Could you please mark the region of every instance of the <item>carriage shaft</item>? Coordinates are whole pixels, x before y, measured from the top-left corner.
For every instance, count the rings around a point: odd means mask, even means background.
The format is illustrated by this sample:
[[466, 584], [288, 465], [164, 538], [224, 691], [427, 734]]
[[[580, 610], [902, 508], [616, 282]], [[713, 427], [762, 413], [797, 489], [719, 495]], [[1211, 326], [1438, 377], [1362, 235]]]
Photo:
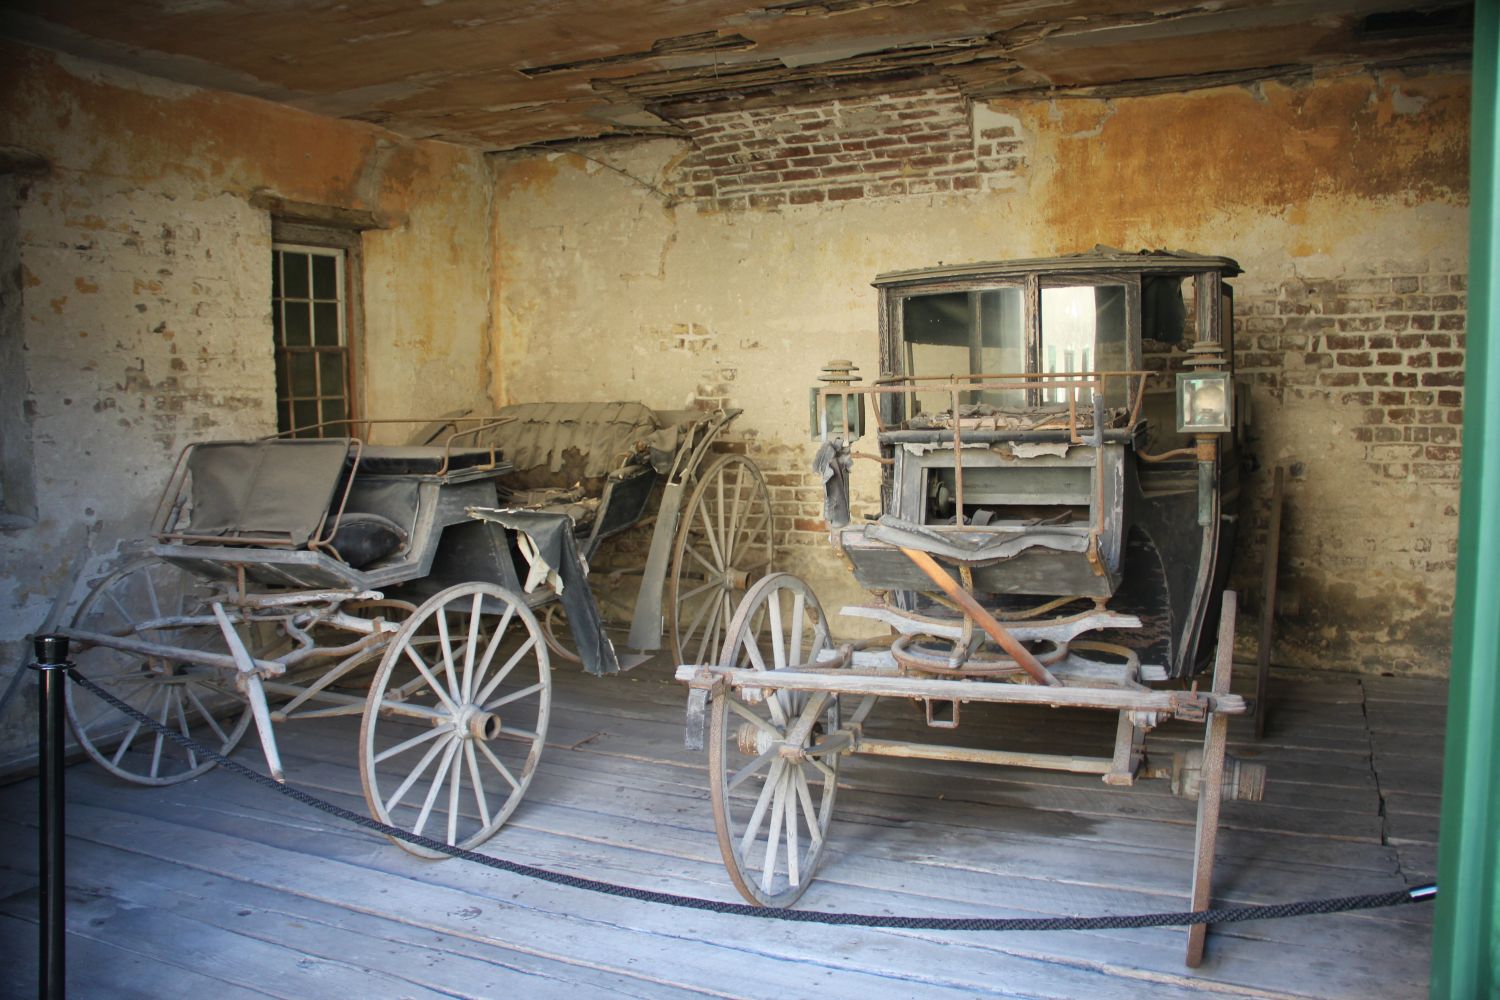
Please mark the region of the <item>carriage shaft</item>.
[[862, 737], [855, 743], [854, 752], [868, 755], [921, 759], [956, 761], [1103, 775], [1110, 772], [1112, 764], [1111, 758], [1047, 754], [872, 739]]
[[1204, 713], [1243, 714], [1248, 709], [1244, 697], [1232, 694], [1089, 687], [1049, 687], [981, 681], [933, 679], [868, 675], [851, 671], [814, 672], [791, 670], [766, 671], [691, 665], [679, 666], [675, 678], [692, 686], [708, 688], [720, 679], [737, 688], [780, 689], [850, 695], [1036, 705], [1124, 711], [1156, 712], [1164, 717], [1179, 716], [1202, 718]]

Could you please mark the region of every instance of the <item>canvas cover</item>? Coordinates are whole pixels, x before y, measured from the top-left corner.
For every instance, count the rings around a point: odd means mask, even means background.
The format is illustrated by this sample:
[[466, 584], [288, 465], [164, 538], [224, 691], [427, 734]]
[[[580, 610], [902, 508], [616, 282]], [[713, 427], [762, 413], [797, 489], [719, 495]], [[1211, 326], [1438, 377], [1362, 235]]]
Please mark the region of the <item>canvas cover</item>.
[[344, 471], [350, 448], [349, 438], [306, 440], [279, 439], [241, 442], [215, 442], [196, 445], [189, 456], [191, 517], [184, 534], [258, 540], [301, 547], [308, 543], [327, 515]]
[[[518, 489], [567, 488], [581, 483], [588, 494], [602, 493], [605, 477], [639, 452], [642, 445], [652, 452], [675, 450], [676, 428], [665, 428], [652, 409], [638, 402], [546, 403], [516, 404], [502, 408], [493, 417], [510, 421], [483, 433], [480, 444], [497, 444], [504, 459], [513, 465], [516, 472], [505, 481]], [[670, 442], [660, 440], [664, 434], [672, 436]]]

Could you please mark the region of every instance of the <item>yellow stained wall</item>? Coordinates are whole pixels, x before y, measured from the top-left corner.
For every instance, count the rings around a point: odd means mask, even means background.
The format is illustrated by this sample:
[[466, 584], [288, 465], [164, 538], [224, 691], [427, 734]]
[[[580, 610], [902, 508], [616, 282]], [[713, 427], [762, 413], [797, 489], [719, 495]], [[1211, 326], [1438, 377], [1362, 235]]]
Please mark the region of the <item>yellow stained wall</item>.
[[[1102, 243], [1130, 249], [1167, 247], [1235, 257], [1246, 271], [1235, 283], [1244, 321], [1237, 346], [1254, 378], [1255, 432], [1261, 471], [1252, 475], [1238, 580], [1256, 586], [1263, 539], [1267, 469], [1278, 462], [1292, 467], [1282, 584], [1290, 596], [1275, 660], [1316, 667], [1439, 674], [1445, 668], [1457, 496], [1456, 447], [1431, 443], [1453, 417], [1419, 379], [1413, 390], [1433, 399], [1408, 413], [1409, 391], [1390, 387], [1397, 368], [1420, 363], [1425, 341], [1393, 359], [1354, 352], [1332, 336], [1392, 336], [1381, 310], [1461, 344], [1461, 299], [1466, 260], [1467, 76], [1453, 73], [1354, 74], [1294, 85], [1275, 83], [1133, 99], [994, 102], [974, 110], [976, 142], [986, 124], [1012, 122], [1020, 139], [1020, 164], [1004, 182], [947, 194], [864, 196], [726, 211], [681, 194], [687, 151], [671, 140], [496, 157], [496, 306], [490, 392], [497, 403], [546, 399], [639, 399], [661, 408], [715, 398], [745, 409], [737, 427], [773, 480], [785, 566], [810, 576], [831, 605], [862, 597], [818, 530], [818, 493], [807, 469], [813, 450], [806, 438], [806, 389], [829, 358], [852, 357], [867, 377], [877, 372], [875, 275], [897, 269], [1074, 252]], [[874, 469], [857, 464], [856, 505], [875, 510]], [[1362, 282], [1389, 291], [1397, 281], [1410, 295], [1354, 297]]]
[[[0, 644], [8, 669], [29, 655], [22, 640], [42, 623], [57, 593], [87, 556], [106, 557], [147, 531], [151, 509], [181, 447], [195, 440], [256, 436], [276, 431], [270, 302], [271, 221], [263, 197], [376, 214], [388, 227], [365, 232], [360, 392], [368, 415], [421, 416], [484, 404], [482, 365], [490, 320], [490, 174], [481, 155], [449, 145], [405, 140], [373, 126], [324, 118], [254, 99], [182, 87], [44, 51], [0, 44], [0, 143], [48, 160], [48, 174], [21, 182], [26, 191], [10, 220], [20, 255], [20, 320], [2, 335], [21, 339], [24, 372], [3, 379], [4, 392], [23, 391], [30, 424], [3, 432], [30, 438], [37, 508], [0, 533]], [[0, 718], [0, 766], [31, 743], [22, 698]]]

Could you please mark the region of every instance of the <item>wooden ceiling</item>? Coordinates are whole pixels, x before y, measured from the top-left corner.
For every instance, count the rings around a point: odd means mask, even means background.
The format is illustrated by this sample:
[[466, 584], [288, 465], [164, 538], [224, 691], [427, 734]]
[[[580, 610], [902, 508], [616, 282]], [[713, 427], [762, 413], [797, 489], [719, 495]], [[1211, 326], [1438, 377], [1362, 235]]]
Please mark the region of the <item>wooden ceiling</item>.
[[785, 105], [883, 91], [954, 86], [970, 96], [1145, 93], [1306, 74], [1335, 67], [1466, 62], [1472, 35], [1472, 6], [1447, 0], [1135, 0], [795, 0], [757, 4], [752, 0], [48, 0], [0, 0], [0, 34], [171, 80], [253, 95], [329, 115], [378, 123], [400, 133], [494, 150], [614, 135], [675, 134], [682, 117], [739, 106]]

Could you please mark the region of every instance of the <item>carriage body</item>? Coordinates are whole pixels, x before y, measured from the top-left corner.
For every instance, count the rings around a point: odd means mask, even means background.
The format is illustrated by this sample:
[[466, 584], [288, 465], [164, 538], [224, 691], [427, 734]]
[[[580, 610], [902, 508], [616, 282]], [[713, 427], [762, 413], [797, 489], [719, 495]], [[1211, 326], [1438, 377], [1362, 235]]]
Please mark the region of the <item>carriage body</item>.
[[[411, 445], [375, 445], [353, 436], [202, 442], [185, 447], [165, 486], [144, 553], [99, 579], [61, 633], [81, 645], [78, 669], [95, 687], [70, 686], [67, 711], [80, 744], [95, 760], [125, 780], [154, 786], [185, 781], [207, 770], [237, 745], [253, 723], [272, 776], [285, 778], [275, 728], [291, 720], [357, 718], [360, 772], [371, 814], [389, 825], [457, 847], [472, 847], [497, 831], [523, 797], [546, 739], [553, 649], [598, 675], [629, 667], [666, 641], [681, 645], [683, 609], [719, 603], [770, 567], [769, 498], [759, 473], [743, 456], [710, 453], [735, 411], [654, 411], [638, 403], [547, 403], [510, 406], [486, 417], [417, 421], [362, 421], [365, 436], [409, 437]], [[651, 562], [643, 572], [631, 658], [617, 654], [588, 584], [588, 563], [606, 541], [649, 518], [656, 499]], [[728, 495], [742, 516], [760, 509], [764, 519], [750, 536], [742, 533], [738, 562], [708, 579], [681, 566], [703, 527], [723, 522], [712, 505]], [[548, 624], [562, 608], [577, 652], [563, 649]], [[397, 840], [416, 854], [440, 856], [432, 847]], [[684, 580], [695, 584], [687, 598], [675, 600]], [[146, 727], [136, 711], [172, 733]], [[197, 749], [166, 737], [196, 739]]]
[[[1170, 776], [1173, 792], [1197, 800], [1191, 906], [1208, 905], [1220, 800], [1261, 796], [1265, 770], [1225, 756], [1226, 721], [1248, 705], [1230, 690], [1236, 600], [1223, 586], [1232, 543], [1245, 418], [1244, 395], [1233, 392], [1232, 297], [1225, 279], [1240, 273], [1229, 258], [1162, 252], [1131, 254], [1101, 248], [1066, 257], [907, 271], [880, 276], [880, 373], [861, 384], [850, 361], [830, 361], [810, 397], [810, 417], [831, 540], [872, 601], [840, 612], [887, 626], [890, 634], [843, 642], [808, 584], [786, 573], [764, 578], [741, 602], [717, 663], [683, 663], [676, 676], [688, 686], [687, 743], [707, 746], [713, 815], [726, 868], [743, 897], [761, 905], [788, 906], [808, 888], [827, 842], [842, 760], [854, 753], [1094, 774], [1113, 787]], [[930, 729], [959, 729], [963, 707], [981, 703], [1112, 712], [1115, 740], [1106, 752], [1042, 753], [1032, 747], [956, 746], [952, 739], [884, 740], [871, 732], [880, 700], [916, 702]], [[1203, 749], [1149, 764], [1146, 734], [1173, 719], [1203, 724]], [[881, 464], [879, 515], [851, 519], [852, 470], [860, 458]], [[1202, 960], [1202, 925], [1189, 932], [1188, 965]], [[1191, 679], [1207, 666], [1212, 676], [1202, 688]]]
[[[880, 523], [836, 526], [834, 538], [861, 584], [908, 611], [927, 609], [932, 582], [900, 551], [902, 541], [931, 549], [971, 573], [973, 592], [998, 613], [1068, 595], [1141, 619], [1140, 628], [1111, 630], [1110, 639], [1134, 648], [1149, 678], [1192, 676], [1207, 664], [1234, 537], [1247, 394], [1233, 392], [1232, 293], [1224, 280], [1239, 273], [1230, 259], [1178, 253], [1131, 254], [1098, 250], [1069, 257], [905, 272], [880, 277], [881, 375], [863, 394], [875, 418], [875, 439], [885, 462]], [[1229, 430], [1194, 432], [1178, 415], [1178, 374], [1193, 380], [1200, 396], [1226, 390], [1242, 411], [1225, 415]], [[846, 382], [823, 393], [858, 390]]]

